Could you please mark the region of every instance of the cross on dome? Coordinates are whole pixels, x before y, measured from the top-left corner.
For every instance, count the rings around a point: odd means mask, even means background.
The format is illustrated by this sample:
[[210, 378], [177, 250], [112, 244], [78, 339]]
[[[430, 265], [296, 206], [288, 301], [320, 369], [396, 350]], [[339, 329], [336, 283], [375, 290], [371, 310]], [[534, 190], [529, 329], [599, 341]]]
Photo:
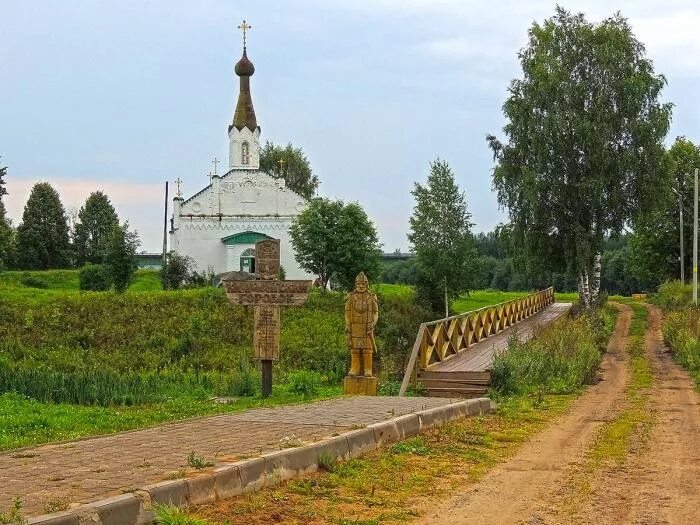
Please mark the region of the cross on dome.
[[249, 25], [248, 25], [245, 19], [244, 19], [241, 25], [238, 26], [238, 29], [242, 30], [243, 36], [243, 43], [244, 49], [246, 46], [246, 41], [247, 31], [253, 27]]

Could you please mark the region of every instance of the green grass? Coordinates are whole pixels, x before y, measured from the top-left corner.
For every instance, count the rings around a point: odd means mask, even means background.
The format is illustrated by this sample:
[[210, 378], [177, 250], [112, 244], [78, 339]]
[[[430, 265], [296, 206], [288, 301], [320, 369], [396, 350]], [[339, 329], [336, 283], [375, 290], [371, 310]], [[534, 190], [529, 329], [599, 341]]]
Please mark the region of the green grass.
[[[52, 291], [79, 291], [79, 270], [49, 270], [45, 271], [8, 271], [0, 272], [0, 289], [5, 288], [12, 288], [29, 289], [35, 292], [40, 289], [25, 286], [22, 282], [27, 276], [31, 278], [39, 280], [47, 285], [46, 289], [49, 293]], [[135, 274], [134, 279], [129, 289], [131, 291], [149, 291], [161, 289], [160, 276], [159, 271], [155, 270], [138, 270]]]
[[494, 290], [475, 290], [466, 295], [462, 296], [453, 303], [452, 308], [455, 313], [462, 313], [493, 305], [526, 296], [530, 292], [506, 292]]
[[[271, 398], [263, 399], [258, 396], [240, 398], [232, 404], [216, 404], [208, 400], [193, 396], [187, 392], [162, 402], [140, 406], [114, 407], [83, 406], [60, 403], [43, 403], [12, 393], [0, 394], [0, 450], [4, 450], [109, 433], [145, 427], [165, 422], [200, 416], [239, 411], [250, 408], [271, 406], [309, 401], [310, 396], [291, 392], [284, 385], [275, 385]], [[323, 386], [312, 399], [319, 399], [337, 396], [343, 392], [340, 386]]]
[[648, 408], [649, 395], [653, 380], [651, 363], [645, 352], [645, 335], [648, 324], [648, 311], [644, 304], [628, 300], [625, 303], [630, 305], [633, 311], [632, 321], [630, 325], [628, 351], [630, 358], [629, 382], [626, 388], [626, 407], [611, 421], [605, 423], [602, 427], [591, 451], [592, 468], [596, 468], [608, 461], [623, 462], [632, 448], [635, 441], [644, 440], [652, 423], [652, 416]]

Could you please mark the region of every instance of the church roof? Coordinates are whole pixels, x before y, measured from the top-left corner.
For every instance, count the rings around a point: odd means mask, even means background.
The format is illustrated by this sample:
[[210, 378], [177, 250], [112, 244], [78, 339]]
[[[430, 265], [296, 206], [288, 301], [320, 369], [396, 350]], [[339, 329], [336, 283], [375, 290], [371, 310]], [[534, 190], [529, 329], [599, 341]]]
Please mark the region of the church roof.
[[235, 72], [240, 78], [240, 90], [232, 124], [229, 127], [229, 131], [234, 127], [240, 131], [245, 127], [254, 132], [258, 127], [250, 91], [250, 78], [254, 73], [255, 69], [254, 66], [247, 56], [246, 48], [244, 45], [243, 52], [243, 56], [235, 66]]

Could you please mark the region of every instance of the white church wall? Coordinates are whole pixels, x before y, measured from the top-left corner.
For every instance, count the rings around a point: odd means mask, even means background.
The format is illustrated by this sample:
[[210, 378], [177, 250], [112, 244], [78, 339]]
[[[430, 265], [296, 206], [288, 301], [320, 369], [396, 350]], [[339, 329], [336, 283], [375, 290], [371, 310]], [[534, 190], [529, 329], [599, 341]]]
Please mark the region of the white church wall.
[[209, 267], [216, 273], [240, 270], [240, 256], [244, 249], [254, 246], [245, 244], [226, 246], [221, 239], [235, 234], [250, 231], [267, 235], [280, 240], [281, 264], [284, 268], [288, 279], [309, 279], [314, 277], [301, 269], [296, 261], [288, 232], [293, 216], [268, 218], [240, 217], [223, 218], [220, 222], [217, 217], [181, 217], [180, 228], [171, 237], [171, 248], [179, 253], [193, 257], [198, 271], [206, 271]]

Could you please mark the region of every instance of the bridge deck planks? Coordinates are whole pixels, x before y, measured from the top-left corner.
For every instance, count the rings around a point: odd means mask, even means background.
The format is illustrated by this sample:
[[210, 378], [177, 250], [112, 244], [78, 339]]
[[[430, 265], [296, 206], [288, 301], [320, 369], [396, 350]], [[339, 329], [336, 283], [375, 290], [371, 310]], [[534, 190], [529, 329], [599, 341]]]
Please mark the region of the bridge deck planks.
[[440, 363], [436, 363], [428, 367], [428, 371], [433, 372], [483, 371], [490, 370], [495, 353], [507, 347], [508, 341], [513, 331], [517, 329], [518, 339], [524, 342], [531, 338], [536, 327], [549, 324], [567, 313], [572, 308], [572, 303], [555, 303], [526, 319], [504, 330], [473, 345], [468, 349], [457, 355]]

